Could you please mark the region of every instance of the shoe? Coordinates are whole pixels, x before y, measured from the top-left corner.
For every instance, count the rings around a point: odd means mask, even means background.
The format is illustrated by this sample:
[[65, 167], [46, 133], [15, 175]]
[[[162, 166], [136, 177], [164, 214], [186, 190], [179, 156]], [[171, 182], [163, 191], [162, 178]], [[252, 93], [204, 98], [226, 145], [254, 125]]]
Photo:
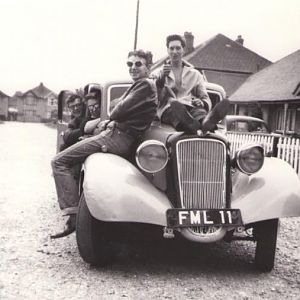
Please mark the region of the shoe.
[[202, 130], [204, 134], [208, 131], [213, 131], [216, 129], [217, 123], [223, 119], [225, 117], [229, 110], [230, 105], [230, 101], [226, 98], [220, 102], [215, 105], [211, 111], [207, 114], [202, 123]]
[[51, 239], [55, 239], [67, 236], [74, 232], [76, 228], [76, 214], [71, 214], [73, 215], [69, 215], [69, 217], [64, 227], [64, 230], [61, 232], [50, 236]]
[[178, 101], [172, 101], [170, 105], [172, 112], [174, 116], [179, 122], [180, 127], [184, 130], [184, 132], [195, 134], [200, 128], [200, 123], [196, 119], [191, 116], [184, 104], [183, 104]]

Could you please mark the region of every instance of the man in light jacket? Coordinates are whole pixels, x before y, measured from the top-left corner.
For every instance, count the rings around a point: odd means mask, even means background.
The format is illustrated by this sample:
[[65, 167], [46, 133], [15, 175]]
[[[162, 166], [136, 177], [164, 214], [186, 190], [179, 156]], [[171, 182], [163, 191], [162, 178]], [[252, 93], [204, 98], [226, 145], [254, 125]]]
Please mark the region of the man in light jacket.
[[166, 44], [169, 58], [165, 63], [156, 80], [156, 84], [159, 92], [159, 105], [157, 114], [163, 123], [172, 125], [175, 129], [184, 131], [188, 133], [196, 133], [198, 129], [206, 130], [213, 130], [216, 122], [223, 118], [223, 111], [227, 111], [229, 103], [222, 103], [222, 109], [218, 109], [213, 114], [207, 115], [212, 108], [212, 104], [205, 87], [204, 80], [202, 74], [186, 62], [182, 60], [184, 53], [184, 49], [186, 45], [183, 37], [176, 34], [174, 35], [169, 35], [166, 40]]

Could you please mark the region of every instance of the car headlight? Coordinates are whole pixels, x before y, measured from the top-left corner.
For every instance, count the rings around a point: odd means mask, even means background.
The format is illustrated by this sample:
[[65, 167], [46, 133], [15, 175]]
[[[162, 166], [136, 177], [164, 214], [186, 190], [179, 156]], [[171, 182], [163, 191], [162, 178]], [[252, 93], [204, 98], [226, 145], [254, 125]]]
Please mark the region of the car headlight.
[[236, 152], [235, 157], [235, 163], [239, 170], [246, 174], [250, 175], [260, 170], [263, 164], [264, 160], [264, 151], [262, 146], [258, 145], [246, 145], [241, 148]]
[[144, 171], [149, 173], [153, 173], [158, 172], [163, 169], [166, 165], [168, 161], [168, 154], [167, 150], [165, 146], [162, 142], [154, 140], [150, 140], [143, 142], [138, 148], [136, 152], [136, 161], [138, 166]]

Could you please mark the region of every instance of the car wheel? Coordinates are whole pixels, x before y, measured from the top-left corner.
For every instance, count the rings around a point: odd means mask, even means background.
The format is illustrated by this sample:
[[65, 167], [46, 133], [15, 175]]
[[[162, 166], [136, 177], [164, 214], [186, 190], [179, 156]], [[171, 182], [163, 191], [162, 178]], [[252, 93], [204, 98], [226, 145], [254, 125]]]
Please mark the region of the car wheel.
[[76, 224], [76, 238], [79, 252], [84, 261], [92, 265], [99, 266], [104, 266], [112, 263], [115, 257], [115, 252], [113, 248], [113, 245], [109, 239], [109, 231], [108, 224], [100, 221], [94, 218], [91, 214], [87, 206], [85, 198], [83, 191], [80, 200], [79, 207]]
[[255, 259], [255, 265], [257, 269], [263, 272], [269, 272], [273, 269], [274, 265], [276, 248], [277, 236], [279, 220], [277, 219], [272, 219], [270, 220], [262, 221], [255, 224], [254, 229], [254, 236], [257, 242], [256, 246]]

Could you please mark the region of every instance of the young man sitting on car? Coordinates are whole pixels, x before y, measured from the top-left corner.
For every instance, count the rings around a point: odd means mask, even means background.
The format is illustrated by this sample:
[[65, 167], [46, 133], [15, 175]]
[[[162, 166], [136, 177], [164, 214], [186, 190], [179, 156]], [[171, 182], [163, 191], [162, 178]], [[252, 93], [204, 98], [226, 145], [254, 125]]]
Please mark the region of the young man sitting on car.
[[75, 144], [56, 155], [51, 163], [55, 182], [59, 205], [64, 214], [69, 216], [64, 229], [64, 231], [50, 237], [57, 238], [65, 236], [75, 231], [76, 215], [79, 203], [78, 184], [72, 175], [72, 169], [75, 165], [84, 163], [85, 159], [90, 155], [99, 152], [107, 152], [119, 155], [125, 158], [129, 157], [132, 152], [137, 140], [150, 126], [156, 115], [157, 101], [157, 94], [156, 87], [153, 80], [148, 79], [150, 68], [152, 64], [152, 53], [147, 51], [140, 50], [129, 52], [127, 64], [133, 83], [125, 93], [119, 100], [118, 103], [111, 112], [110, 119], [102, 123], [103, 131], [99, 134], [85, 139]]
[[188, 133], [196, 133], [200, 128], [204, 132], [214, 130], [216, 125], [226, 114], [229, 107], [229, 101], [227, 100], [221, 102], [208, 114], [212, 107], [211, 101], [206, 90], [202, 74], [194, 68], [182, 60], [184, 53], [184, 49], [186, 45], [184, 38], [178, 34], [170, 35], [166, 38], [166, 44], [169, 58], [165, 63], [156, 80], [156, 84], [159, 92], [159, 99], [158, 116], [163, 123], [172, 125], [176, 129], [180, 131], [182, 130]]
[[96, 133], [95, 131], [97, 127], [100, 123], [101, 122], [100, 117], [101, 111], [100, 109], [101, 101], [95, 92], [91, 92], [84, 97], [85, 99], [88, 112], [87, 122], [84, 124], [83, 131], [83, 138], [87, 136], [91, 136], [95, 134]]
[[68, 124], [68, 128], [64, 131], [62, 136], [64, 143], [61, 145], [60, 150], [61, 151], [81, 140], [87, 135], [93, 135], [93, 129], [96, 125], [95, 119], [97, 119], [99, 124], [100, 118], [100, 98], [95, 91], [84, 96], [84, 99], [77, 94], [72, 93], [68, 96], [66, 100], [67, 106], [71, 113], [71, 119]]
[[85, 115], [85, 108], [83, 100], [78, 94], [72, 92], [66, 91], [62, 91], [61, 94], [67, 94], [66, 103], [69, 110], [71, 114], [71, 119], [68, 124], [68, 128], [64, 131], [62, 136], [64, 143], [61, 145], [60, 150], [61, 151], [74, 144], [79, 141], [79, 139], [82, 135], [82, 130], [86, 122]]

